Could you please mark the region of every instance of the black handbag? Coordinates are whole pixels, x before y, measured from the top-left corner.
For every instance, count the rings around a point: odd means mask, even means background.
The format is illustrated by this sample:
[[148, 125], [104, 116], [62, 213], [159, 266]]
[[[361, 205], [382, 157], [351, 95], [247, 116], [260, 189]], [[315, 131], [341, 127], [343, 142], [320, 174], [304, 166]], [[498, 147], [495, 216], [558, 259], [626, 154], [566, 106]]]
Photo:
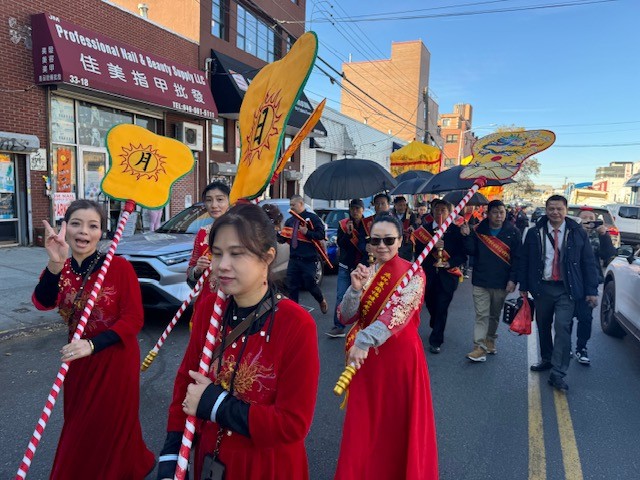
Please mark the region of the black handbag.
[[[523, 296], [518, 296], [517, 298], [507, 299], [505, 302], [503, 309], [503, 314], [502, 318], [503, 322], [509, 325], [512, 323], [523, 304]], [[534, 318], [535, 305], [533, 299], [528, 298], [529, 305], [531, 309], [532, 317]]]

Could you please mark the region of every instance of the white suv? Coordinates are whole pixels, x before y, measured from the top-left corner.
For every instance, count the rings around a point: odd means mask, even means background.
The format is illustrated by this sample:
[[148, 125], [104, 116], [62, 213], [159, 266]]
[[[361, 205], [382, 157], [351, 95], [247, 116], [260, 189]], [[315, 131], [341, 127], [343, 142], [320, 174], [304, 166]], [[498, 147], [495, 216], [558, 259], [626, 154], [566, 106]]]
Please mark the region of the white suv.
[[619, 251], [626, 249], [627, 256], [618, 256], [608, 265], [605, 274], [604, 290], [600, 312], [601, 328], [606, 334], [617, 337], [622, 337], [628, 332], [640, 340], [640, 289], [640, 263], [639, 252], [634, 253], [630, 247], [622, 247]]
[[636, 205], [620, 204], [607, 205], [607, 206], [620, 233], [622, 244], [633, 245], [640, 244], [640, 206]]

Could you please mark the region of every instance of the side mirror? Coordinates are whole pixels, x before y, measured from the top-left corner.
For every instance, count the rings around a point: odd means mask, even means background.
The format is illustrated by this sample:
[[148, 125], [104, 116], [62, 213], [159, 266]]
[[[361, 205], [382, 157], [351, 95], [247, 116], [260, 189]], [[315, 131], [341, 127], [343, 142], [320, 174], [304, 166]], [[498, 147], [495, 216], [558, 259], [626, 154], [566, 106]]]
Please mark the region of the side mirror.
[[620, 256], [629, 257], [629, 256], [633, 257], [633, 249], [631, 246], [627, 245], [623, 245], [618, 248], [617, 249], [617, 255]]

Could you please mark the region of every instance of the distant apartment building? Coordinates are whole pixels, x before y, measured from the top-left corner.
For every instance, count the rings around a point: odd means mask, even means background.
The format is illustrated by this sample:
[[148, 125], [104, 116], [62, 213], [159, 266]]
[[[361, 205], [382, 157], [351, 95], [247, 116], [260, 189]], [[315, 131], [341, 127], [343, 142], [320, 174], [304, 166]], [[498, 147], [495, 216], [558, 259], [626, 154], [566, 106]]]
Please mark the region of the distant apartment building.
[[447, 113], [439, 115], [438, 124], [443, 141], [444, 139], [442, 168], [446, 169], [459, 164], [461, 160], [467, 156], [471, 155], [471, 147], [476, 138], [473, 132], [471, 132], [472, 124], [473, 107], [469, 104], [456, 104], [453, 109], [453, 113]]
[[437, 128], [438, 108], [434, 99], [429, 97], [430, 52], [420, 40], [402, 42], [393, 42], [391, 48], [391, 58], [369, 61], [360, 61], [343, 63], [342, 67], [345, 77], [343, 81], [344, 87], [341, 94], [341, 113], [368, 125], [378, 130], [408, 141], [416, 140], [425, 141], [427, 130], [430, 136], [428, 140], [434, 139], [438, 143]]

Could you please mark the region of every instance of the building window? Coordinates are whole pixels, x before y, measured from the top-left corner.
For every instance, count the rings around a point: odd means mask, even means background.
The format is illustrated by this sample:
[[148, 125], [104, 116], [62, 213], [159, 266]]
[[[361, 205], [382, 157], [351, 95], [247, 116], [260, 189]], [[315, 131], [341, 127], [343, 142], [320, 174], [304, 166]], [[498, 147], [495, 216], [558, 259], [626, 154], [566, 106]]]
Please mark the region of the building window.
[[446, 167], [450, 167], [455, 165], [455, 163], [454, 159], [445, 158], [444, 164]]
[[457, 143], [459, 138], [458, 134], [450, 134], [446, 136], [446, 143]]
[[225, 129], [225, 123], [224, 119], [215, 119], [211, 121], [211, 150], [216, 151], [222, 152], [226, 152]]
[[450, 119], [448, 118], [444, 118], [442, 121], [442, 126], [444, 127], [448, 127], [450, 124]]
[[225, 32], [224, 11], [223, 11], [225, 0], [211, 0], [212, 2], [211, 34], [219, 38], [224, 38]]
[[275, 35], [273, 30], [264, 22], [260, 20], [250, 12], [239, 5], [237, 8], [238, 12], [237, 39], [236, 46], [240, 49], [257, 57], [267, 62], [273, 62], [275, 59]]

